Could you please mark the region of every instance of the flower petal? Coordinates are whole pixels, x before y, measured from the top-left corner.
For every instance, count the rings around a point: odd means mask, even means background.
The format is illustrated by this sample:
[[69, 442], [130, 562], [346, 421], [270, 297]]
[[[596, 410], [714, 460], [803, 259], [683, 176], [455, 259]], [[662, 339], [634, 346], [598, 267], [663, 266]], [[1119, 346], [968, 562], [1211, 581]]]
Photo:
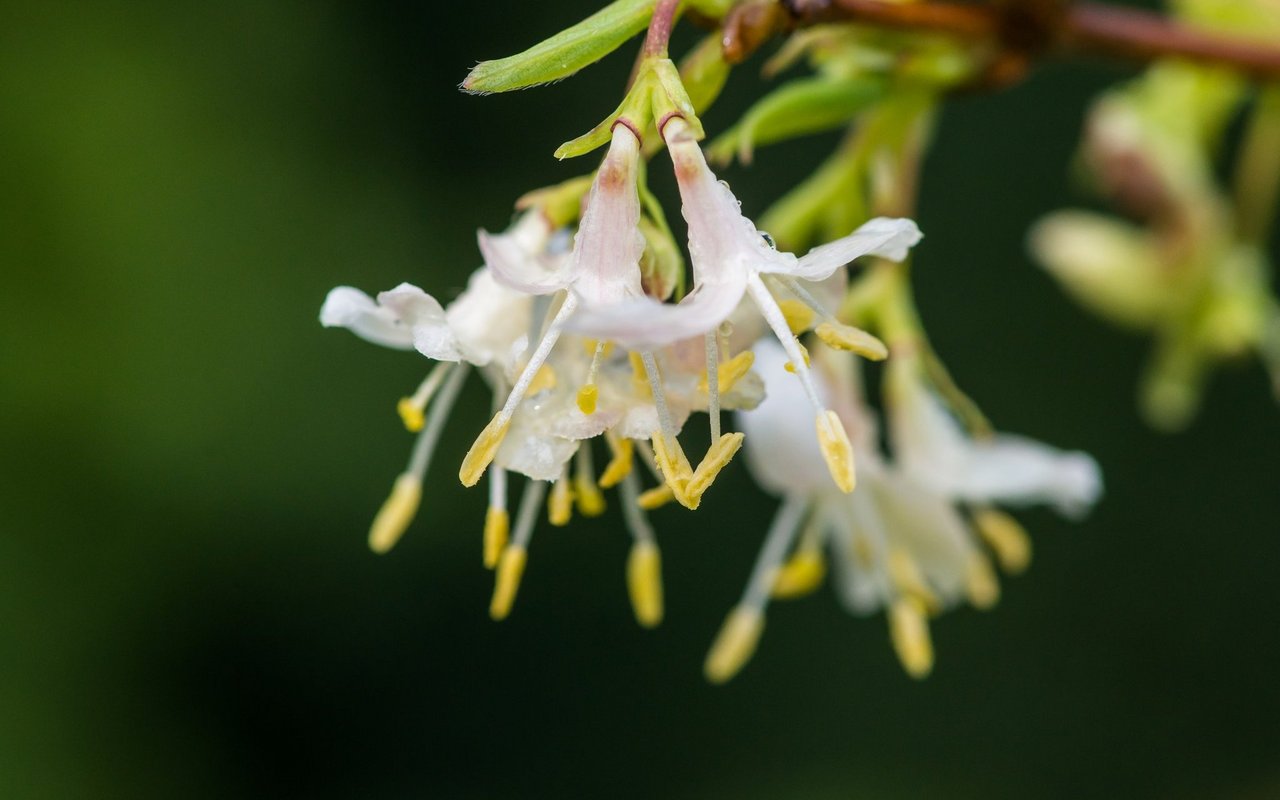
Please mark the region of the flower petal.
[[480, 367], [496, 359], [509, 358], [514, 344], [528, 333], [533, 304], [532, 296], [499, 284], [490, 269], [481, 267], [472, 274], [466, 290], [450, 304], [446, 311], [447, 322], [467, 360]]
[[637, 185], [639, 142], [629, 127], [619, 124], [614, 127], [611, 145], [584, 200], [584, 210], [574, 242], [569, 268], [575, 290], [588, 305], [606, 305], [642, 295], [640, 262], [645, 246], [645, 240], [639, 229], [640, 207]]
[[497, 282], [512, 289], [531, 294], [550, 294], [566, 286], [572, 281], [572, 273], [566, 260], [544, 256], [551, 234], [550, 226], [539, 211], [530, 211], [506, 232], [496, 235], [480, 229], [477, 234], [478, 244], [485, 261]]
[[721, 282], [702, 284], [677, 304], [664, 304], [650, 298], [641, 297], [610, 306], [585, 308], [569, 320], [567, 328], [595, 338], [615, 342], [630, 349], [649, 349], [665, 345], [713, 330], [735, 310], [745, 291], [745, 280], [726, 280]]
[[922, 236], [915, 222], [909, 219], [878, 217], [865, 223], [852, 233], [842, 238], [815, 248], [797, 261], [794, 267], [788, 268], [781, 264], [760, 267], [762, 272], [778, 272], [809, 280], [821, 280], [856, 258], [869, 255], [878, 256], [894, 261], [901, 261], [905, 259], [910, 248], [919, 242]]
[[411, 329], [398, 316], [394, 310], [381, 307], [364, 292], [349, 286], [339, 286], [330, 291], [323, 304], [320, 314], [321, 324], [326, 327], [345, 327], [361, 338], [376, 344], [398, 349], [411, 349], [413, 345]]

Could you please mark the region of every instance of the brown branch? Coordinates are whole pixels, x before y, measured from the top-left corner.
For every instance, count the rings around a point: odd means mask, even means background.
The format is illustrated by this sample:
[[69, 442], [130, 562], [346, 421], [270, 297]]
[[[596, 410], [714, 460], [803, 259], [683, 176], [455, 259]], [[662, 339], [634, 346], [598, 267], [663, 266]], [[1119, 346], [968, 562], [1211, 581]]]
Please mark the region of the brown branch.
[[967, 40], [988, 41], [999, 46], [1001, 55], [1056, 56], [1096, 55], [1143, 64], [1159, 58], [1181, 58], [1228, 67], [1259, 80], [1280, 80], [1280, 48], [1260, 41], [1217, 34], [1189, 27], [1155, 13], [1097, 3], [996, 3], [920, 2], [900, 4], [878, 0], [780, 0], [791, 13], [793, 24], [802, 26], [835, 21], [857, 22], [880, 27], [942, 32]]

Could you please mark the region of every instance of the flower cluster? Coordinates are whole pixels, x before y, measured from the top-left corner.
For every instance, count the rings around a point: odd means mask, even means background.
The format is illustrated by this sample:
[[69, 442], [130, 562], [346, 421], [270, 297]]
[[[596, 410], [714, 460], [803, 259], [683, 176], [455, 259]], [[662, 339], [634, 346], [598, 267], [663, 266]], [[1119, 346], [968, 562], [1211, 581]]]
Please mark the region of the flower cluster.
[[[995, 433], [942, 369], [911, 304], [906, 262], [922, 233], [902, 211], [929, 107], [916, 68], [898, 93], [880, 91], [896, 78], [881, 65], [826, 77], [817, 102], [846, 97], [839, 114], [856, 120], [848, 145], [813, 180], [769, 213], [779, 239], [759, 231], [707, 162], [698, 113], [715, 96], [727, 70], [717, 47], [700, 46], [680, 70], [666, 55], [666, 40], [679, 4], [665, 0], [647, 6], [622, 0], [587, 22], [597, 41], [627, 38], [641, 17], [650, 30], [625, 99], [604, 124], [560, 149], [565, 157], [608, 146], [594, 174], [531, 193], [518, 201], [519, 214], [507, 230], [477, 234], [483, 262], [459, 297], [446, 305], [407, 282], [374, 297], [347, 286], [332, 289], [321, 310], [321, 323], [438, 362], [397, 409], [407, 429], [418, 434], [408, 462], [370, 528], [369, 545], [376, 553], [390, 550], [415, 518], [436, 444], [469, 372], [478, 373], [492, 394], [493, 415], [460, 462], [458, 477], [468, 488], [487, 478], [489, 505], [483, 528], [483, 563], [496, 574], [489, 613], [502, 620], [512, 608], [543, 507], [552, 526], [605, 512], [605, 491], [615, 489], [633, 545], [625, 570], [635, 617], [649, 627], [663, 616], [660, 554], [647, 512], [671, 502], [695, 511], [744, 443], [747, 465], [761, 487], [783, 498], [754, 570], [706, 660], [706, 677], [720, 683], [738, 672], [756, 648], [770, 597], [798, 597], [821, 584], [830, 561], [839, 600], [856, 614], [885, 609], [894, 648], [908, 674], [922, 678], [932, 667], [928, 618], [961, 602], [989, 608], [999, 593], [995, 565], [1018, 573], [1031, 557], [1027, 535], [997, 504], [1048, 503], [1070, 516], [1085, 513], [1101, 493], [1098, 469], [1090, 457]], [[464, 87], [496, 92], [563, 76], [564, 63], [603, 55], [577, 53], [584, 31], [572, 29], [518, 57], [480, 65]], [[692, 286], [684, 293], [684, 260], [645, 175], [663, 149], [670, 158], [685, 220]], [[889, 448], [880, 447], [876, 413], [860, 387], [861, 362], [885, 362], [883, 404]], [[735, 147], [711, 146], [710, 152], [742, 152], [742, 143], [777, 141], [776, 107], [727, 133]], [[707, 415], [711, 446], [692, 461], [680, 439], [693, 414]], [[793, 248], [820, 235], [827, 240], [799, 257], [779, 248], [778, 239]], [[508, 510], [513, 478], [525, 482], [513, 516]], [[795, 135], [830, 126], [826, 119], [792, 127]], [[724, 411], [734, 411], [739, 431], [723, 430]], [[716, 3], [689, 4], [714, 17]]]

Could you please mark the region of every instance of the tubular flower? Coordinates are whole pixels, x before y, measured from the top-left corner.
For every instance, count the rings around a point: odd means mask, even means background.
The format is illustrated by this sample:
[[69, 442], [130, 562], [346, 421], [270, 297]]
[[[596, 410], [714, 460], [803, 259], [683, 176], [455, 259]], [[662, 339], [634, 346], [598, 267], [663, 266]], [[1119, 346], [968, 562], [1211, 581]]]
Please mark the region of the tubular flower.
[[[510, 234], [494, 235], [480, 231], [479, 246], [498, 281], [521, 292], [552, 296], [560, 303], [502, 407], [477, 439], [459, 470], [464, 485], [473, 485], [498, 453], [498, 448], [508, 434], [516, 410], [539, 371], [552, 359], [558, 341], [567, 328], [575, 330], [574, 316], [618, 308], [643, 299], [640, 263], [645, 248], [638, 191], [639, 139], [631, 127], [622, 120], [613, 127], [610, 147], [584, 200], [584, 209], [569, 257], [551, 262], [523, 244], [540, 221], [520, 222]], [[703, 358], [709, 381], [704, 405], [712, 416], [717, 440], [697, 473], [682, 452], [676, 436], [691, 405], [680, 398], [680, 376], [662, 368], [656, 351], [657, 347], [634, 348], [634, 362], [643, 374], [654, 413], [652, 427], [644, 434], [652, 438], [658, 466], [675, 499], [695, 509], [718, 469], [731, 458], [741, 441], [740, 434], [719, 435], [721, 347], [708, 344]], [[748, 372], [750, 364], [741, 359], [724, 364], [734, 382]], [[612, 345], [607, 336], [596, 346], [601, 350]], [[680, 337], [672, 337], [659, 344], [672, 346]], [[610, 426], [606, 422], [594, 436]], [[633, 428], [623, 434], [630, 439]]]
[[[1048, 500], [1080, 512], [1097, 497], [1096, 466], [1086, 492], [1058, 473], [1081, 471], [1088, 457], [1080, 454], [1063, 455], [1035, 442], [1020, 442], [1019, 457], [991, 468], [979, 466], [981, 491], [922, 472], [895, 448], [896, 463], [888, 462], [878, 453], [874, 415], [862, 399], [855, 361], [846, 354], [824, 351], [814, 364], [815, 389], [846, 425], [862, 467], [863, 480], [851, 495], [833, 490], [820, 467], [818, 448], [788, 410], [803, 400], [801, 387], [783, 377], [785, 352], [768, 339], [755, 345], [756, 360], [769, 392], [757, 411], [742, 415], [748, 467], [760, 485], [783, 498], [742, 598], [729, 615], [706, 660], [705, 672], [712, 682], [729, 681], [751, 657], [762, 633], [769, 599], [796, 597], [815, 589], [825, 577], [828, 557], [834, 562], [837, 594], [848, 611], [862, 615], [885, 609], [893, 647], [907, 673], [919, 679], [930, 673], [934, 659], [927, 619], [964, 601], [984, 609], [997, 601], [999, 588], [984, 542], [1007, 572], [1017, 572], [1026, 566], [1031, 551], [1026, 535], [1012, 518], [985, 504], [991, 502]], [[968, 520], [959, 506], [966, 501], [981, 501]]]
[[[718, 327], [748, 294], [784, 349], [816, 415], [818, 438], [833, 481], [844, 491], [853, 491], [854, 481], [852, 453], [839, 419], [821, 401], [808, 368], [809, 356], [795, 335], [819, 320], [816, 332], [822, 341], [838, 349], [851, 350], [871, 358], [883, 358], [888, 351], [880, 341], [864, 331], [841, 324], [801, 283], [825, 280], [855, 258], [871, 255], [901, 261], [922, 236], [912, 220], [880, 218], [871, 220], [846, 237], [816, 248], [802, 258], [776, 250], [742, 213], [735, 195], [711, 171], [690, 127], [678, 116], [667, 121], [662, 131], [673, 162], [689, 232], [689, 247], [694, 274], [694, 290], [676, 305], [665, 305], [643, 296], [605, 309], [589, 309], [569, 323], [572, 328], [633, 347], [651, 347], [699, 335], [708, 336], [708, 353], [716, 349], [711, 342]], [[774, 297], [770, 284], [787, 298], [781, 303]]]

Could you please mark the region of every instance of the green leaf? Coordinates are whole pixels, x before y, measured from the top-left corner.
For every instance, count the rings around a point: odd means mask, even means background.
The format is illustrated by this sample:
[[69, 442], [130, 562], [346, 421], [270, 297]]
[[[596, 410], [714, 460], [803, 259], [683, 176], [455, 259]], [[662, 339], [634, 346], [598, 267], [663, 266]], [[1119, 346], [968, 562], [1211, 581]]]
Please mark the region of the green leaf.
[[514, 56], [478, 63], [459, 87], [464, 91], [479, 94], [511, 91], [562, 79], [597, 61], [646, 28], [653, 10], [654, 0], [616, 0], [592, 16]]
[[839, 79], [816, 77], [794, 81], [769, 94], [749, 109], [740, 122], [710, 146], [709, 151], [715, 160], [727, 161], [735, 154], [744, 164], [751, 161], [754, 147], [841, 127], [885, 95], [885, 82], [879, 78]]

